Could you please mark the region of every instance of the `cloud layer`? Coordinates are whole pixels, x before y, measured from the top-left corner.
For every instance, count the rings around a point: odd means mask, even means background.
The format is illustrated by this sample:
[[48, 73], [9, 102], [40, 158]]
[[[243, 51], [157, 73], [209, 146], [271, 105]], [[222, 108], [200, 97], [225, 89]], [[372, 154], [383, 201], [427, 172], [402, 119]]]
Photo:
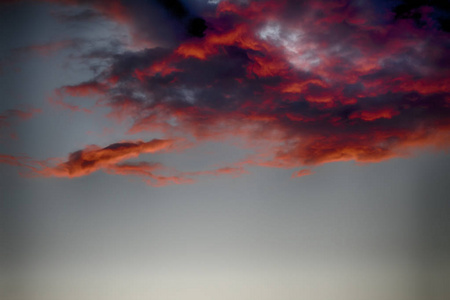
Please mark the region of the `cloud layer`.
[[[245, 165], [255, 165], [291, 168], [345, 160], [375, 162], [409, 154], [413, 148], [430, 146], [447, 149], [450, 138], [450, 35], [448, 31], [449, 8], [433, 2], [411, 6], [403, 4], [392, 7], [375, 2], [345, 1], [222, 1], [218, 4], [174, 1], [86, 1], [69, 0], [56, 2], [72, 6], [81, 6], [129, 27], [138, 49], [119, 53], [101, 53], [110, 63], [100, 74], [79, 84], [63, 87], [58, 90], [59, 99], [69, 96], [98, 98], [97, 104], [110, 108], [109, 117], [120, 121], [126, 119], [132, 122], [128, 134], [159, 132], [168, 138], [183, 137], [194, 141], [225, 139], [233, 135], [242, 138], [254, 147], [255, 155], [226, 169], [217, 169], [217, 173], [233, 170], [240, 175]], [[116, 174], [150, 175], [156, 166], [144, 162], [130, 165], [116, 163], [153, 148], [156, 140], [147, 143], [117, 144], [104, 148], [88, 148], [71, 154], [68, 161], [46, 171], [48, 175], [73, 177], [87, 175], [100, 168]], [[308, 169], [292, 174], [296, 177], [312, 174]], [[171, 181], [185, 183], [183, 175]]]

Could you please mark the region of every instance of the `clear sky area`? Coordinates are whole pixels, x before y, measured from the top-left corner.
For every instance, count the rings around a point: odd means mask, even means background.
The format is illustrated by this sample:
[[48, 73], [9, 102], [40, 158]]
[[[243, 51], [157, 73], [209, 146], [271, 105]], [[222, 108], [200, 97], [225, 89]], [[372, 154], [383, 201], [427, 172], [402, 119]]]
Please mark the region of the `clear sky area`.
[[0, 10], [0, 300], [414, 300], [450, 300], [450, 5], [447, 1], [215, 0], [2, 0]]

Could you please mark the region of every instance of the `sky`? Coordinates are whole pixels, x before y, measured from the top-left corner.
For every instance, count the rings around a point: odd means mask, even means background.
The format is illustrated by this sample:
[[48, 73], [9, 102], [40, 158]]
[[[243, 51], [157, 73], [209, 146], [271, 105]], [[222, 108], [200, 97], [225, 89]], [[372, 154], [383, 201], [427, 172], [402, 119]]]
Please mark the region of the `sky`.
[[447, 1], [291, 0], [2, 0], [0, 10], [0, 298], [5, 300], [242, 299], [444, 300], [450, 298], [450, 153], [450, 5]]

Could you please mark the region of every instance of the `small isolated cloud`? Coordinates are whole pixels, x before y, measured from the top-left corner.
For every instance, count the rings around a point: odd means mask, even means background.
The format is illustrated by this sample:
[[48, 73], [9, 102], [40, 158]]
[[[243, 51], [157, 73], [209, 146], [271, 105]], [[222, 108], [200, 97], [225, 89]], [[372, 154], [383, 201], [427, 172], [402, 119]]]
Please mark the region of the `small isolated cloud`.
[[309, 169], [303, 169], [293, 173], [291, 177], [294, 178], [306, 176], [313, 174], [313, 172]]
[[101, 169], [114, 168], [115, 165], [122, 161], [137, 157], [141, 154], [157, 152], [167, 148], [171, 146], [173, 142], [169, 140], [164, 140], [154, 139], [147, 142], [140, 141], [132, 142], [124, 142], [112, 144], [104, 148], [101, 148], [95, 145], [89, 146], [82, 150], [77, 151], [70, 154], [67, 161], [61, 163], [54, 167], [49, 167], [39, 172], [45, 176], [68, 177], [75, 177], [84, 176]]
[[221, 176], [225, 175], [236, 177], [249, 173], [242, 167], [227, 166], [209, 170], [184, 172], [157, 162], [148, 162], [144, 161], [136, 162], [128, 161], [131, 159], [136, 158], [143, 154], [165, 151], [176, 148], [173, 140], [154, 139], [147, 142], [139, 141], [134, 141], [115, 143], [103, 148], [93, 145], [88, 146], [83, 149], [71, 153], [65, 161], [60, 159], [52, 158], [45, 161], [33, 161], [27, 157], [16, 157], [8, 155], [0, 155], [0, 163], [23, 167], [28, 167], [29, 173], [24, 175], [31, 176], [37, 176], [71, 178], [85, 176], [97, 171], [101, 170], [109, 174], [138, 177], [147, 184], [152, 186], [159, 187], [174, 184], [190, 184], [195, 182], [199, 178], [207, 176]]

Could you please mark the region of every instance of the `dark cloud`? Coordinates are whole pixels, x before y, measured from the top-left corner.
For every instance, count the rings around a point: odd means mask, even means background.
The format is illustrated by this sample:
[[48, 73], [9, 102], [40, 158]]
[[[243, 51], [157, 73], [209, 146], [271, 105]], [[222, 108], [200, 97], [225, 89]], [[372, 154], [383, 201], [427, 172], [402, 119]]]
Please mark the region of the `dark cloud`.
[[156, 0], [156, 2], [160, 4], [162, 6], [172, 15], [176, 18], [180, 19], [184, 19], [185, 18], [189, 15], [189, 12], [185, 5], [181, 1], [177, 0]]
[[395, 13], [395, 19], [409, 19], [414, 21], [416, 26], [420, 27], [431, 26], [435, 26], [444, 31], [450, 32], [450, 1], [428, 0], [409, 0], [407, 1], [403, 0], [391, 10]]
[[187, 32], [191, 35], [195, 37], [202, 37], [205, 35], [204, 31], [208, 28], [204, 19], [197, 17], [190, 19], [188, 22], [187, 28]]
[[[249, 164], [290, 168], [342, 160], [373, 162], [409, 154], [412, 149], [425, 146], [448, 147], [450, 124], [450, 79], [448, 68], [442, 67], [448, 62], [449, 34], [436, 27], [418, 26], [413, 22], [397, 20], [385, 10], [374, 10], [376, 3], [361, 3], [353, 1], [304, 1], [299, 4], [292, 1], [249, 1], [245, 3], [224, 0], [212, 11], [198, 19], [198, 27], [189, 38], [178, 38], [177, 42], [141, 50], [110, 54], [103, 52], [109, 65], [104, 71], [87, 82], [59, 89], [60, 95], [99, 97], [101, 104], [111, 108], [109, 116], [119, 120], [128, 119], [132, 124], [128, 130], [129, 134], [158, 131], [167, 136], [183, 136], [193, 140], [214, 139], [237, 135], [254, 145], [256, 155], [235, 164], [240, 167]], [[164, 10], [173, 19], [163, 24], [185, 24], [196, 17], [183, 2], [175, 1], [162, 4], [158, 1], [113, 2], [124, 8], [120, 14], [103, 3], [91, 1], [93, 8], [113, 15], [139, 32], [145, 27], [164, 35], [164, 28], [158, 24], [162, 19], [152, 19], [151, 15]], [[138, 166], [116, 167], [113, 172], [137, 172]], [[146, 11], [152, 12], [143, 20]], [[177, 180], [184, 178], [180, 173]]]

